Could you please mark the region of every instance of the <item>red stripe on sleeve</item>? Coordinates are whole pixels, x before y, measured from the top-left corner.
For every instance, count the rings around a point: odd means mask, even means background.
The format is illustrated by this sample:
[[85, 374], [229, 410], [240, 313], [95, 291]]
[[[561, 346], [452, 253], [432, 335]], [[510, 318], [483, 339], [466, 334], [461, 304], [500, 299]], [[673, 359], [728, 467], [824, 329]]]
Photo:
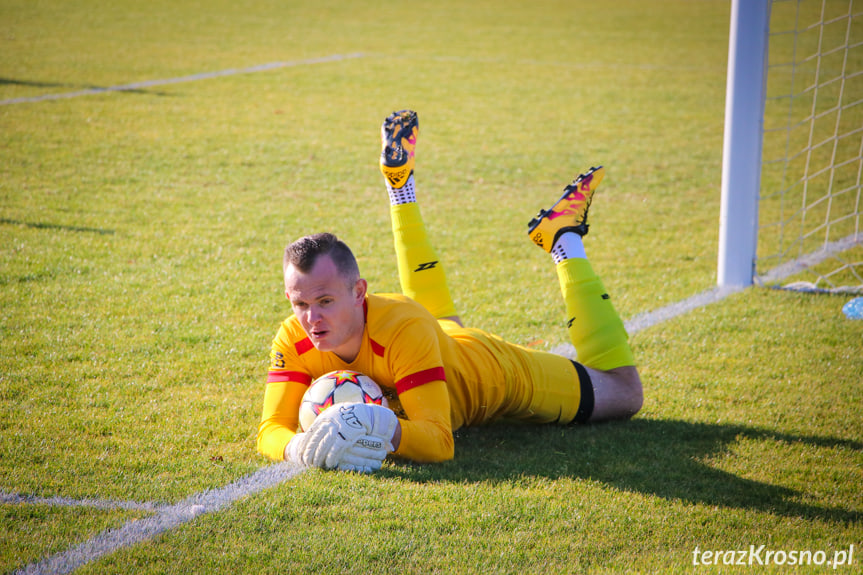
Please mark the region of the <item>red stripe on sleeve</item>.
[[405, 377], [396, 382], [396, 389], [399, 394], [414, 388], [433, 381], [446, 381], [446, 375], [443, 367], [437, 367], [417, 372]]
[[307, 337], [300, 341], [295, 344], [295, 348], [298, 354], [301, 355], [311, 350], [315, 346], [308, 337]]
[[280, 382], [288, 382], [290, 381], [299, 383], [309, 386], [313, 380], [309, 374], [303, 372], [289, 371], [269, 371], [268, 376], [267, 383]]
[[374, 340], [370, 339], [370, 342], [373, 353], [380, 357], [384, 357], [385, 353], [385, 347]]

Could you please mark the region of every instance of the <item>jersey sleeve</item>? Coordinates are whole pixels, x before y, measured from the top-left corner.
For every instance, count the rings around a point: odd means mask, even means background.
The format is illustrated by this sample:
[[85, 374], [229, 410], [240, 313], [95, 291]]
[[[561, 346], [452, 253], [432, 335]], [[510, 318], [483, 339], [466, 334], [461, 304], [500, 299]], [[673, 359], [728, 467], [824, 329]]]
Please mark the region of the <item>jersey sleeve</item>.
[[257, 436], [257, 448], [260, 453], [274, 460], [283, 460], [285, 448], [296, 433], [298, 425], [298, 414], [301, 401], [312, 380], [311, 374], [302, 365], [291, 342], [284, 324], [273, 341], [270, 356], [270, 361], [262, 414]]
[[400, 420], [402, 432], [400, 445], [394, 454], [420, 462], [432, 462], [453, 459], [454, 449], [450, 412], [450, 400], [439, 341], [435, 334], [436, 323], [424, 322], [411, 322], [399, 333], [389, 359], [400, 403], [406, 418]]
[[401, 442], [395, 454], [418, 462], [434, 462], [452, 459], [454, 455], [454, 445], [450, 417], [450, 400], [445, 381], [437, 380], [411, 389], [399, 395], [401, 405], [408, 419], [400, 419], [402, 431]]

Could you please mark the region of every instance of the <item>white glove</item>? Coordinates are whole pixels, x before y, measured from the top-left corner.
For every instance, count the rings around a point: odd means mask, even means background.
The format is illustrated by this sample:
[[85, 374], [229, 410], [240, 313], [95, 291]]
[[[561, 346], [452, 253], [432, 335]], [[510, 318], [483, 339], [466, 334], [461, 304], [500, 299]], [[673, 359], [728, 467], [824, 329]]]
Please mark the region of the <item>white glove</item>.
[[382, 441], [387, 452], [393, 450], [391, 441], [399, 420], [393, 411], [385, 407], [374, 404], [357, 403], [348, 405], [350, 413], [346, 412], [344, 418], [348, 425], [359, 425], [363, 427], [365, 434]]
[[285, 458], [286, 460], [298, 465], [304, 465], [302, 458], [302, 455], [305, 450], [308, 440], [308, 435], [305, 433], [297, 433], [291, 440], [285, 449]]
[[[345, 452], [363, 436], [369, 436], [380, 441], [386, 451], [392, 451], [391, 439], [398, 422], [396, 415], [389, 409], [378, 405], [359, 403], [336, 404], [320, 414], [307, 432], [308, 440], [302, 453], [302, 461], [306, 465], [330, 469], [338, 467]], [[367, 453], [360, 451], [360, 457], [364, 457]]]
[[380, 469], [383, 461], [387, 457], [389, 444], [378, 438], [373, 436], [362, 436], [351, 446], [345, 451], [337, 468], [343, 471], [353, 471], [363, 473], [371, 473]]

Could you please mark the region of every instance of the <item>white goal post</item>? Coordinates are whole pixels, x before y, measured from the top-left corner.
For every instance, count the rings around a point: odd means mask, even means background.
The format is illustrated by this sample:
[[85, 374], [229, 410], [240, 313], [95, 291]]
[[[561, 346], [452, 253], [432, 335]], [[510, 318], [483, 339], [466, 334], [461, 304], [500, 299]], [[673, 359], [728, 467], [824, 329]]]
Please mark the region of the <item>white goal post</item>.
[[733, 0], [730, 30], [722, 168], [718, 284], [723, 287], [751, 286], [754, 277], [758, 226], [758, 202], [760, 183], [763, 119], [766, 85], [770, 0]]
[[742, 287], [781, 280], [804, 271], [816, 277], [815, 283], [797, 282], [795, 288], [818, 291], [863, 291], [863, 201], [861, 183], [863, 170], [863, 0], [859, 0], [856, 14], [853, 0], [732, 0], [725, 112], [717, 282], [720, 287]]

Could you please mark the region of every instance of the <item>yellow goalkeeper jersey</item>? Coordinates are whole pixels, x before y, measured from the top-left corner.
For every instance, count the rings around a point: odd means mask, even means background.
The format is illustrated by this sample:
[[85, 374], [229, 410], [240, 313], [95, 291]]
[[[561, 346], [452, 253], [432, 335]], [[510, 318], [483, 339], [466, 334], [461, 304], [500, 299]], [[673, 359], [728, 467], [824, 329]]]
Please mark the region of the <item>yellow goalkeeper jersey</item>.
[[466, 425], [477, 425], [501, 418], [519, 419], [541, 423], [552, 422], [568, 423], [574, 418], [579, 407], [580, 395], [577, 371], [571, 361], [562, 357], [512, 344], [481, 330], [460, 327], [455, 322], [436, 319], [419, 304], [401, 294], [367, 295], [365, 305], [366, 321], [361, 350], [352, 363], [343, 362], [335, 353], [317, 351], [294, 315], [285, 319], [273, 341], [262, 418], [257, 437], [258, 451], [274, 459], [282, 459], [285, 447], [298, 428], [298, 413], [303, 394], [314, 379], [333, 370], [349, 369], [365, 374], [378, 383], [390, 399], [391, 407], [399, 414], [402, 430], [401, 443], [395, 454], [417, 461], [439, 461], [453, 458], [454, 449], [452, 431]]

